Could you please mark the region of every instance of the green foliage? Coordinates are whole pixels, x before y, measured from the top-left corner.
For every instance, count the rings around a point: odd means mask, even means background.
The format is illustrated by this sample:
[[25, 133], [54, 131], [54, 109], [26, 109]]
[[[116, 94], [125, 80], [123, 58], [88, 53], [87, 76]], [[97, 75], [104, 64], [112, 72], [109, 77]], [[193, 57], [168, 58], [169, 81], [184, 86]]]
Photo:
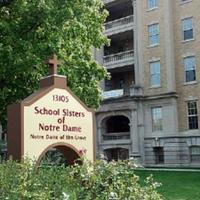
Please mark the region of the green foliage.
[[0, 199], [5, 200], [5, 199], [16, 200], [22, 199], [26, 200], [30, 199], [41, 200], [49, 200], [47, 199], [61, 200], [63, 196], [62, 192], [65, 182], [65, 178], [67, 171], [67, 169], [64, 170], [61, 166], [60, 168], [55, 167], [38, 169], [29, 161], [24, 161], [20, 163], [14, 161], [8, 160], [10, 161], [3, 161], [0, 165]]
[[152, 177], [149, 177], [142, 188], [138, 182], [139, 177], [134, 174], [133, 168], [130, 164], [123, 162], [117, 162], [105, 163], [102, 161], [98, 161], [94, 164], [86, 162], [82, 165], [76, 165], [72, 167], [56, 166], [46, 167], [48, 166], [43, 166], [36, 168], [34, 164], [27, 160], [19, 163], [10, 160], [8, 161], [2, 161], [0, 165], [0, 199], [10, 199], [15, 200], [22, 199], [26, 200], [30, 199], [45, 200], [160, 200], [163, 198], [156, 192], [157, 184], [153, 183]]
[[51, 150], [49, 150], [44, 156], [41, 161], [42, 164], [45, 165], [52, 165], [56, 166], [55, 165], [59, 166], [63, 165], [67, 165], [66, 159], [65, 158], [63, 154], [59, 150], [53, 149]]
[[59, 69], [59, 73], [67, 76], [68, 85], [76, 95], [90, 107], [97, 108], [100, 102], [100, 96], [99, 81], [107, 76], [106, 70], [95, 62], [92, 56], [92, 47], [98, 48], [102, 45], [108, 42], [106, 38], [103, 34], [103, 27], [102, 25], [108, 13], [103, 8], [102, 0], [31, 0], [7, 0], [5, 1], [0, 1], [0, 100], [0, 121], [5, 123], [6, 115], [6, 109], [7, 105], [21, 100], [38, 88], [38, 82], [41, 77], [47, 74], [47, 68], [43, 62], [54, 52], [62, 62], [62, 66]]

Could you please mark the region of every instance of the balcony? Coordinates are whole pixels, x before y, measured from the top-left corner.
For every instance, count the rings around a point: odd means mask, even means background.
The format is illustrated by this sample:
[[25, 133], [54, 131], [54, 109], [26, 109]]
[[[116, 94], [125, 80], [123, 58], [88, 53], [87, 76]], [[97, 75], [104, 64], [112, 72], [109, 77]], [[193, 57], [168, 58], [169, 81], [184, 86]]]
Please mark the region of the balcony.
[[130, 50], [130, 51], [121, 52], [119, 53], [106, 56], [103, 57], [103, 62], [104, 66], [108, 69], [111, 69], [119, 67], [126, 66], [134, 64], [134, 50]]
[[129, 140], [130, 138], [130, 133], [128, 132], [124, 132], [120, 133], [110, 133], [101, 135], [103, 136], [103, 141], [118, 140]]
[[105, 33], [107, 36], [115, 34], [122, 32], [129, 31], [127, 30], [132, 30], [134, 26], [134, 24], [133, 15], [132, 15], [122, 18], [112, 21], [108, 22], [104, 24], [105, 28]]
[[104, 100], [112, 98], [119, 98], [125, 96], [129, 96], [130, 94], [130, 86], [126, 86], [126, 87], [120, 89], [116, 89], [105, 91], [104, 90], [102, 97], [103, 97], [103, 101]]
[[104, 4], [107, 4], [115, 1], [116, 0], [104, 0]]
[[103, 100], [109, 99], [112, 98], [118, 98], [123, 96], [124, 94], [124, 89], [117, 89], [113, 90], [105, 91], [103, 93]]

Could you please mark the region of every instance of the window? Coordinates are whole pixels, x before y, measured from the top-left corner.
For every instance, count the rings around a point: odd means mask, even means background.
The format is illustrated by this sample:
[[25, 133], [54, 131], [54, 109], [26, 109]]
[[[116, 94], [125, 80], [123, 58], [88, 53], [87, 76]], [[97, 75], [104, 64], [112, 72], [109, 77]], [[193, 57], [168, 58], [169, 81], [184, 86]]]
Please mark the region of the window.
[[198, 117], [197, 106], [197, 102], [195, 101], [190, 101], [187, 103], [188, 107], [188, 128], [191, 129], [198, 129]]
[[184, 62], [185, 74], [185, 82], [189, 82], [197, 80], [196, 79], [196, 73], [195, 68], [196, 70], [195, 57], [193, 56], [188, 57], [184, 58]]
[[191, 2], [193, 0], [180, 0], [182, 4], [183, 3]]
[[157, 7], [157, 0], [147, 0], [148, 4], [148, 9], [152, 9]]
[[192, 146], [190, 149], [190, 154], [191, 162], [200, 162], [200, 146]]
[[151, 62], [150, 65], [150, 77], [151, 75], [150, 79], [150, 82], [151, 86], [160, 86], [160, 61], [156, 61], [158, 62]]
[[159, 24], [153, 24], [148, 26], [149, 38], [149, 45], [152, 46], [158, 45], [160, 41], [159, 34]]
[[127, 160], [129, 157], [129, 150], [124, 148], [113, 148], [109, 149], [105, 149], [104, 152], [105, 158], [106, 156], [109, 162], [115, 160], [115, 161], [122, 160]]
[[183, 40], [186, 40], [193, 39], [193, 27], [192, 16], [191, 18], [187, 18], [182, 20], [183, 37]]
[[154, 147], [155, 162], [155, 164], [164, 164], [164, 151], [163, 147]]
[[163, 130], [162, 119], [162, 107], [154, 107], [154, 109], [153, 107], [151, 111], [152, 113], [152, 130], [153, 132], [157, 131], [161, 131]]

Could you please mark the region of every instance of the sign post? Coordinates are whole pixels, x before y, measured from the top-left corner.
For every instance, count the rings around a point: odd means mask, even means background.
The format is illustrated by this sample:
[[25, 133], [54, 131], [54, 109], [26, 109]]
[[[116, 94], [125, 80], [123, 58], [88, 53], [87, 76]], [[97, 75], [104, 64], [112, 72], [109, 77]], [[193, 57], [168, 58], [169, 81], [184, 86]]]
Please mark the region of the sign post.
[[50, 74], [40, 81], [40, 89], [19, 103], [8, 106], [8, 155], [13, 157], [13, 159], [21, 160], [24, 156], [34, 160], [40, 161], [47, 151], [52, 148], [56, 148], [60, 150], [69, 164], [73, 164], [75, 160], [84, 154], [85, 158], [94, 162], [95, 156], [95, 127], [94, 112], [83, 104], [70, 90], [66, 85], [66, 77], [64, 76], [57, 75], [57, 66], [60, 64], [55, 55], [53, 58], [49, 60], [48, 64], [50, 65]]

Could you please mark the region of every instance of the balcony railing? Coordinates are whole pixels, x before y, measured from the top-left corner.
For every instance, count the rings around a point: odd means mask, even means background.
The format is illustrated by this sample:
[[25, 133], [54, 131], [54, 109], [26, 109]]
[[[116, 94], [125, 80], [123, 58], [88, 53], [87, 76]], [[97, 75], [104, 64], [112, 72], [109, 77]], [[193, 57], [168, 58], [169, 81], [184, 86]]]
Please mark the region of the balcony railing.
[[124, 96], [129, 96], [130, 94], [130, 86], [128, 85], [124, 85], [123, 88], [119, 89], [114, 89], [106, 91], [104, 91], [102, 97], [103, 97], [103, 101], [104, 100], [111, 98], [118, 98]]
[[133, 22], [133, 15], [132, 15], [122, 18], [112, 21], [105, 23], [105, 30], [106, 30], [117, 27], [128, 24]]
[[114, 90], [104, 91], [103, 94], [103, 99], [105, 100], [111, 98], [118, 98], [124, 95], [124, 89], [116, 89]]
[[106, 56], [103, 57], [103, 62], [105, 67], [110, 68], [120, 67], [126, 65], [130, 65], [134, 63], [134, 51], [132, 50], [128, 51], [122, 52], [119, 53]]
[[130, 31], [128, 30], [133, 30], [134, 26], [133, 20], [134, 21], [133, 15], [129, 15], [129, 16], [115, 20], [108, 22], [104, 24], [105, 28], [105, 34], [108, 35], [116, 34], [121, 32]]
[[103, 141], [114, 140], [129, 140], [130, 138], [130, 133], [128, 132], [123, 132], [119, 133], [109, 133], [101, 135], [103, 136]]
[[114, 0], [104, 0], [104, 4], [110, 3], [116, 1]]

